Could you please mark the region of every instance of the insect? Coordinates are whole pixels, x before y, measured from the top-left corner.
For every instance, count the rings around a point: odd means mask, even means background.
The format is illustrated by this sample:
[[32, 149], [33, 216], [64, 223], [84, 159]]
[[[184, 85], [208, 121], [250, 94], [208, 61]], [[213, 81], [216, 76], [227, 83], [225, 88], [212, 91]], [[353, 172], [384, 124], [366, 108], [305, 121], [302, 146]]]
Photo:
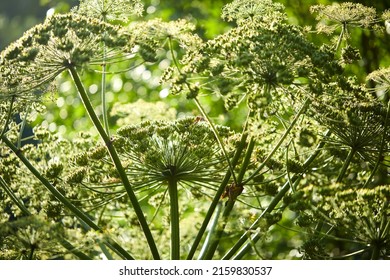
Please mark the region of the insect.
[[242, 184], [240, 184], [232, 183], [231, 185], [227, 186], [226, 187], [224, 192], [221, 196], [221, 199], [228, 197], [228, 201], [235, 201], [240, 194], [242, 193], [244, 188]]
[[194, 121], [193, 123], [196, 124], [200, 122], [204, 122], [205, 121], [204, 117], [200, 116], [197, 116]]

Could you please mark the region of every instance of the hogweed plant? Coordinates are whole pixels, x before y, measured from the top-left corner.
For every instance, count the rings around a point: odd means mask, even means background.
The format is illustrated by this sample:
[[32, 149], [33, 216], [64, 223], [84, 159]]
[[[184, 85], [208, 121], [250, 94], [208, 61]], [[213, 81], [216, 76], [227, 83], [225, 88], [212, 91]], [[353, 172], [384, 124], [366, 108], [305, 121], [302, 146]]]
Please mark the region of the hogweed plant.
[[[1, 134], [0, 159], [0, 259], [261, 259], [268, 258], [341, 259], [387, 259], [390, 255], [389, 163], [390, 159], [390, 104], [388, 96], [390, 85], [390, 68], [381, 68], [367, 75], [367, 87], [345, 68], [361, 59], [358, 50], [353, 44], [351, 28], [366, 28], [383, 33], [388, 11], [379, 16], [375, 9], [352, 3], [312, 6], [319, 22], [317, 30], [331, 36], [329, 44], [319, 45], [309, 40], [308, 29], [291, 24], [281, 4], [268, 0], [234, 1], [223, 8], [222, 18], [231, 23], [231, 28], [209, 41], [196, 34], [196, 26], [185, 20], [166, 22], [160, 19], [142, 20], [142, 5], [139, 1], [97, 0], [83, 0], [69, 14], [56, 14], [29, 30], [18, 40], [1, 52], [0, 62]], [[65, 80], [71, 81], [96, 133], [86, 132], [71, 138], [49, 130], [43, 119], [47, 101], [56, 98], [55, 85]], [[165, 71], [158, 78], [177, 106], [152, 99], [123, 104], [109, 102], [108, 88], [117, 73], [125, 73], [132, 84], [138, 83], [133, 71], [150, 69], [159, 64], [166, 64]], [[88, 74], [100, 80], [100, 100], [90, 93], [85, 79]], [[219, 117], [215, 111], [220, 104], [225, 108]], [[26, 136], [25, 129], [33, 126], [32, 135]]]

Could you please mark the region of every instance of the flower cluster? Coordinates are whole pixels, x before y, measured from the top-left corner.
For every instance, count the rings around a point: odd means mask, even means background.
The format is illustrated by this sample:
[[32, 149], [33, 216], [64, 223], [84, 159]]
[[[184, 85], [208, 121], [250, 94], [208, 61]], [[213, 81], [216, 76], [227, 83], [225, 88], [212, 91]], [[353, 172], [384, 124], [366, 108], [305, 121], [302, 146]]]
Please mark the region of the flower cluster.
[[[299, 221], [301, 226], [310, 226], [314, 220], [323, 220], [325, 233], [314, 232], [318, 239], [324, 241], [324, 239], [329, 241], [334, 240], [333, 248], [330, 241], [327, 244], [327, 249], [321, 248], [321, 241], [315, 246], [318, 250], [313, 250], [313, 246], [303, 245], [304, 252], [307, 258], [325, 258], [329, 257], [338, 258], [346, 258], [358, 255], [362, 257], [375, 259], [387, 257], [390, 252], [390, 219], [389, 196], [390, 194], [388, 186], [379, 186], [372, 188], [355, 188], [338, 184], [334, 184], [329, 186], [315, 187], [312, 185], [306, 187], [300, 193], [304, 196], [300, 196], [301, 202], [306, 201], [307, 208], [300, 213]], [[337, 244], [337, 240], [350, 241], [344, 244], [344, 248], [338, 248]], [[328, 255], [323, 256], [317, 255], [320, 250]], [[313, 240], [308, 240], [311, 245]]]
[[[277, 9], [274, 19], [265, 22], [256, 20], [243, 20], [248, 16], [241, 11], [236, 13], [232, 13], [233, 6], [227, 6], [225, 12], [228, 16], [229, 12], [236, 17], [244, 17], [238, 26], [215, 38], [205, 43], [198, 49], [189, 53], [183, 60], [184, 65], [179, 74], [172, 79], [174, 93], [190, 89], [189, 99], [195, 95], [192, 89], [199, 88], [204, 91], [211, 91], [223, 97], [227, 109], [232, 109], [242, 100], [246, 98], [249, 107], [262, 115], [273, 101], [280, 105], [295, 94], [301, 94], [300, 88], [318, 79], [324, 82], [329, 82], [334, 74], [340, 73], [342, 70], [331, 51], [318, 48], [306, 39], [302, 30], [294, 26], [286, 24], [279, 20], [279, 13]], [[262, 9], [253, 9], [260, 18], [263, 14]], [[246, 1], [253, 4], [257, 8], [259, 1]], [[236, 6], [242, 1], [234, 1]], [[268, 17], [273, 15], [270, 11]]]
[[[11, 95], [23, 96], [47, 84], [62, 72], [66, 70], [70, 67], [81, 67], [88, 63], [94, 62], [98, 62], [102, 55], [101, 49], [103, 44], [109, 48], [118, 49], [131, 44], [131, 39], [117, 27], [97, 20], [74, 14], [66, 14], [64, 15], [55, 15], [50, 17], [42, 24], [40, 24], [27, 31], [21, 38], [12, 44], [1, 53], [0, 60], [0, 73], [3, 86], [5, 90], [2, 94], [7, 93]], [[108, 57], [117, 55], [118, 51], [108, 52]]]
[[370, 73], [367, 77], [367, 81], [371, 81], [375, 82], [375, 88], [370, 90], [376, 92], [378, 96], [382, 97], [388, 94], [390, 90], [390, 68], [383, 68], [378, 70], [377, 70]]
[[115, 103], [110, 113], [113, 117], [118, 118], [116, 122], [118, 126], [122, 126], [132, 124], [137, 124], [146, 121], [160, 120], [171, 121], [175, 119], [177, 113], [175, 109], [171, 107], [167, 104], [163, 102], [157, 102], [153, 103], [144, 101], [143, 99], [140, 99], [135, 102], [123, 104]]
[[339, 28], [343, 27], [352, 27], [373, 28], [378, 21], [378, 20], [375, 8], [367, 7], [359, 3], [344, 2], [346, 3], [335, 3], [332, 5], [315, 5], [311, 7], [311, 12], [317, 14], [316, 18], [319, 22], [317, 26], [318, 32], [323, 32], [329, 34], [331, 34]]
[[228, 21], [234, 21], [241, 25], [250, 20], [256, 21], [260, 23], [262, 22], [269, 23], [269, 22], [285, 20], [286, 16], [284, 12], [284, 6], [279, 3], [275, 3], [271, 0], [256, 0], [252, 1], [240, 0], [236, 0], [231, 3], [225, 5], [222, 11], [222, 18]]
[[104, 21], [117, 21], [128, 22], [130, 15], [141, 15], [143, 11], [143, 4], [138, 0], [81, 0], [78, 6], [73, 11], [89, 17], [100, 19]]
[[160, 19], [153, 19], [151, 20], [131, 23], [128, 29], [131, 34], [136, 38], [136, 42], [139, 47], [139, 53], [144, 60], [148, 62], [155, 62], [157, 59], [157, 52], [170, 43], [174, 42], [178, 42], [181, 48], [186, 49], [196, 49], [201, 40], [197, 35], [192, 33], [195, 29], [195, 25], [183, 19], [180, 19], [175, 21], [165, 22]]
[[[202, 192], [201, 187], [205, 187], [203, 191], [213, 187], [220, 182], [221, 171], [226, 167], [226, 163], [217, 143], [213, 133], [205, 122], [197, 120], [197, 118], [190, 117], [171, 122], [158, 121], [152, 122], [148, 121], [135, 125], [124, 126], [118, 130], [119, 138], [114, 142], [125, 160], [127, 161], [127, 172], [130, 177], [136, 189], [141, 190], [150, 191], [150, 189], [157, 189], [166, 184], [170, 180], [174, 180], [183, 186], [191, 186], [191, 188]], [[226, 127], [218, 127], [218, 131], [223, 139], [227, 139], [231, 133]]]

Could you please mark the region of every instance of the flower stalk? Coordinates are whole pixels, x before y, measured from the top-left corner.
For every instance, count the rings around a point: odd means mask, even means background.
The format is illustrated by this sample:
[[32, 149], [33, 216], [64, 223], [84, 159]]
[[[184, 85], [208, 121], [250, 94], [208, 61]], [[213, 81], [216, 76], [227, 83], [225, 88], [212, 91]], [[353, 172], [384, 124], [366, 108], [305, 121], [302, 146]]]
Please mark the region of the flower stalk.
[[168, 182], [168, 191], [170, 198], [170, 214], [171, 236], [171, 260], [180, 260], [180, 228], [179, 211], [178, 194], [177, 181], [175, 178], [171, 178]]
[[154, 259], [160, 259], [160, 257], [150, 229], [147, 222], [137, 198], [132, 188], [122, 164], [115, 148], [110, 137], [106, 133], [97, 116], [93, 108], [88, 96], [77, 72], [74, 67], [70, 67], [69, 71], [78, 90], [80, 97], [89, 116], [91, 120], [105, 144], [108, 151], [120, 177], [128, 195], [138, 219], [149, 246]]

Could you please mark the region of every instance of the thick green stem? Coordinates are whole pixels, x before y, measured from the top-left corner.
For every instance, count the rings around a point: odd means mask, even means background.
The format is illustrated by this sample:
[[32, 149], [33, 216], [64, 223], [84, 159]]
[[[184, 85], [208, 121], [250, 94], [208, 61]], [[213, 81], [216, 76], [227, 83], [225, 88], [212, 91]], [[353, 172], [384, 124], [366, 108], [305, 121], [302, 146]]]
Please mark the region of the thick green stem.
[[110, 154], [113, 163], [121, 179], [138, 219], [149, 246], [154, 259], [160, 259], [160, 257], [154, 240], [147, 222], [137, 198], [132, 188], [122, 164], [115, 148], [110, 137], [106, 133], [97, 116], [94, 110], [78, 74], [75, 68], [71, 67], [70, 66], [69, 71], [79, 92], [79, 95], [91, 120], [105, 144], [109, 154]]
[[248, 144], [248, 148], [247, 148], [243, 163], [242, 164], [239, 173], [237, 177], [237, 183], [241, 185], [243, 185], [243, 183], [242, 182], [246, 172], [249, 165], [252, 154], [255, 144], [255, 140], [251, 137]]
[[213, 237], [218, 224], [219, 218], [222, 208], [222, 201], [220, 201], [216, 209], [213, 220], [212, 220], [210, 228], [203, 245], [198, 257], [198, 261], [199, 260], [205, 259], [205, 256], [208, 248], [209, 248], [212, 241], [212, 237]]
[[23, 134], [27, 121], [27, 117], [30, 110], [30, 106], [27, 106], [27, 109], [23, 118], [22, 121], [20, 129], [18, 138], [17, 147], [20, 149], [22, 145], [22, 142]]
[[[203, 222], [200, 228], [188, 255], [186, 259], [190, 260], [192, 259], [201, 240], [206, 230], [210, 220], [217, 206], [220, 201], [221, 196], [225, 190], [226, 187], [229, 182], [231, 175], [230, 168], [226, 173], [226, 174], [219, 187], [207, 212]], [[233, 168], [237, 163], [245, 146], [245, 143], [248, 135], [245, 133], [243, 133], [239, 144], [235, 152], [235, 154], [231, 162]]]
[[27, 216], [32, 215], [20, 199], [16, 197], [16, 196], [5, 181], [0, 175], [0, 185], [11, 199], [18, 207], [23, 213], [23, 214]]
[[[22, 162], [27, 168], [46, 188], [57, 200], [64, 204], [64, 206], [70, 210], [74, 215], [91, 228], [102, 233], [104, 231], [92, 221], [89, 216], [71, 202], [64, 196], [44, 177], [42, 175], [30, 162], [14, 144], [4, 135], [0, 138], [15, 154]], [[117, 254], [124, 259], [133, 259], [133, 257], [118, 244], [112, 240], [108, 240], [107, 245]]]
[[[251, 235], [250, 234], [252, 242], [248, 243], [237, 253], [238, 250], [243, 246], [248, 239], [248, 233], [256, 229], [260, 221], [267, 213], [271, 213], [283, 198], [290, 188], [292, 182], [294, 184], [300, 180], [303, 174], [295, 174], [291, 179], [291, 181], [286, 182], [278, 193], [273, 199], [267, 207], [249, 228], [240, 238], [236, 243], [223, 257], [224, 260], [229, 259], [235, 255], [237, 252], [236, 259], [240, 259], [249, 251], [251, 247], [251, 243], [256, 243], [261, 237], [259, 233]], [[308, 169], [311, 164], [317, 157], [320, 153], [322, 149], [325, 144], [325, 141], [321, 141], [316, 148], [316, 149], [312, 155], [304, 162], [303, 167], [304, 172]], [[327, 137], [332, 133], [328, 130], [323, 137]]]
[[342, 169], [341, 169], [337, 179], [337, 182], [340, 183], [345, 175], [346, 172], [356, 151], [357, 150], [351, 149], [348, 154], [348, 155], [343, 164]]
[[[232, 186], [232, 188], [238, 188], [239, 192], [231, 195], [228, 189], [228, 200], [226, 203], [222, 216], [222, 224], [218, 229], [209, 247], [207, 252], [204, 257], [206, 259], [212, 259], [219, 244], [222, 236], [226, 227], [228, 220], [233, 208], [236, 201], [238, 195], [240, 195], [244, 187], [241, 183], [249, 165], [251, 156], [255, 145], [255, 142], [253, 138], [250, 138], [246, 152], [242, 163], [240, 169], [237, 179], [238, 180], [237, 185]], [[236, 192], [232, 190], [231, 192]]]
[[212, 259], [219, 244], [221, 238], [227, 225], [228, 219], [235, 203], [235, 200], [228, 200], [225, 206], [222, 216], [222, 222], [215, 235], [212, 239], [212, 241], [208, 248], [207, 252], [204, 257], [204, 259], [208, 260]]
[[371, 252], [371, 260], [379, 260], [380, 256], [380, 247], [378, 245], [374, 245]]
[[171, 236], [171, 259], [174, 260], [179, 260], [180, 258], [180, 230], [179, 211], [178, 196], [177, 181], [176, 179], [172, 179], [168, 181], [168, 187], [170, 199], [170, 214]]

